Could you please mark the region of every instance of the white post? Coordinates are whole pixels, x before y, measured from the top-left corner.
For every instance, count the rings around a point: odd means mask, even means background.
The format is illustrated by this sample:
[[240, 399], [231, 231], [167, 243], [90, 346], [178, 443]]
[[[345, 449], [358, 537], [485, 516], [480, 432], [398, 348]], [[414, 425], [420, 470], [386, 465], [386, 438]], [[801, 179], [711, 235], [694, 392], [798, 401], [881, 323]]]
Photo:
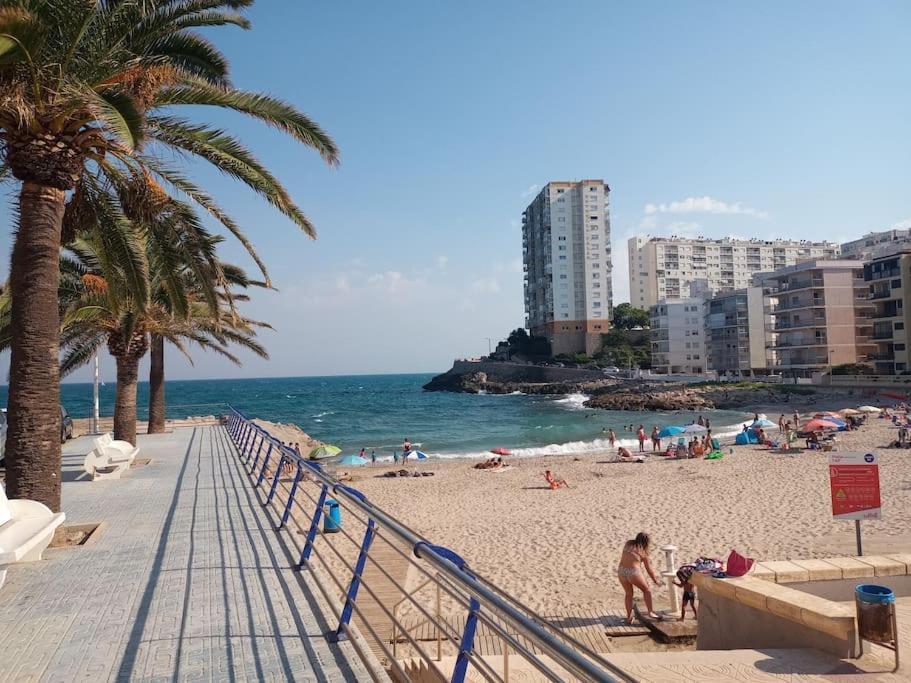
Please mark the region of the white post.
[[666, 563], [666, 569], [662, 574], [665, 580], [672, 613], [678, 612], [680, 607], [678, 596], [677, 588], [674, 584], [676, 577], [676, 559], [675, 554], [678, 548], [673, 545], [666, 545], [660, 549], [665, 553]]
[[93, 401], [93, 408], [92, 431], [93, 435], [99, 433], [99, 414], [100, 410], [99, 405], [99, 378], [100, 374], [99, 369], [99, 358], [97, 350], [94, 357]]

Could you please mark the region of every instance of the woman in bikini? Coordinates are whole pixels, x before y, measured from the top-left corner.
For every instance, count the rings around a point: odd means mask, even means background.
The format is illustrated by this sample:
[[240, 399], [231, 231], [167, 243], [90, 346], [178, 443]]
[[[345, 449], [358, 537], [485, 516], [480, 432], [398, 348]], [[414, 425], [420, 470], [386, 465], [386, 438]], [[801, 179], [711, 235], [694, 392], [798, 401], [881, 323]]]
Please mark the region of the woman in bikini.
[[618, 578], [625, 592], [625, 605], [627, 613], [627, 623], [632, 625], [632, 616], [634, 588], [639, 588], [643, 595], [649, 617], [657, 619], [661, 617], [653, 611], [652, 593], [646, 578], [651, 578], [657, 587], [661, 585], [651, 566], [649, 558], [650, 539], [647, 533], [641, 532], [636, 535], [635, 539], [627, 541], [623, 548], [618, 569]]

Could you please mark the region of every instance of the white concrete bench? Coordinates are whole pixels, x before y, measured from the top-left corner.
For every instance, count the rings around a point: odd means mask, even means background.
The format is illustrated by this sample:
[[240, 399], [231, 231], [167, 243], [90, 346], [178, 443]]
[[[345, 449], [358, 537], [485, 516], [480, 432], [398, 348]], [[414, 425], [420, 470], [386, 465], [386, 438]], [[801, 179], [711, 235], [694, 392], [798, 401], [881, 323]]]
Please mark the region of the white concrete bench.
[[7, 565], [19, 562], [41, 561], [43, 552], [51, 542], [55, 530], [65, 519], [65, 513], [54, 513], [40, 502], [23, 499], [8, 500], [4, 488], [0, 485], [0, 588], [5, 581]]
[[110, 434], [104, 434], [98, 438], [94, 440], [94, 449], [86, 455], [83, 465], [83, 469], [92, 476], [93, 480], [104, 479], [119, 479], [122, 473], [129, 469], [140, 449], [127, 442], [113, 439]]

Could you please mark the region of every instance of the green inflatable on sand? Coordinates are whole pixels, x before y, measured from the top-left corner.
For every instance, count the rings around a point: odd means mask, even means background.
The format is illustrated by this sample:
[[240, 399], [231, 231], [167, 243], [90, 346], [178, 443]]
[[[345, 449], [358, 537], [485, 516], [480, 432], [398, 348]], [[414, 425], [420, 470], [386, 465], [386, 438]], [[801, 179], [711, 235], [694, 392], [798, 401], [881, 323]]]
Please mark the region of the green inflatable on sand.
[[706, 455], [704, 459], [710, 459], [714, 460], [723, 458], [723, 453], [719, 451], [714, 451]]

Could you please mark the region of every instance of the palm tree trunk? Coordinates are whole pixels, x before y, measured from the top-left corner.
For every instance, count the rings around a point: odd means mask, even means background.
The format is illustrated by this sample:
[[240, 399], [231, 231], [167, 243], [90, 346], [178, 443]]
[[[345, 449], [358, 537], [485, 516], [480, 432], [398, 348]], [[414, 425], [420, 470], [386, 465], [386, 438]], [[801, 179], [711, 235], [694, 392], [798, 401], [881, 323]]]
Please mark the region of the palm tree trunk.
[[116, 357], [116, 368], [117, 382], [113, 426], [114, 424], [114, 440], [124, 440], [136, 446], [136, 430], [137, 408], [136, 400], [138, 380], [139, 357], [132, 353], [128, 353], [123, 356]]
[[9, 498], [25, 498], [39, 501], [55, 511], [60, 509], [61, 429], [59, 374], [59, 322], [58, 299], [60, 237], [65, 205], [65, 191], [27, 181], [22, 184], [19, 199], [19, 223], [11, 258], [10, 277], [11, 299], [11, 346], [6, 453], [6, 489]]
[[150, 357], [151, 363], [149, 377], [150, 396], [149, 403], [149, 417], [147, 433], [152, 434], [165, 432], [165, 414], [166, 410], [164, 374], [164, 339], [161, 335], [151, 334]]

